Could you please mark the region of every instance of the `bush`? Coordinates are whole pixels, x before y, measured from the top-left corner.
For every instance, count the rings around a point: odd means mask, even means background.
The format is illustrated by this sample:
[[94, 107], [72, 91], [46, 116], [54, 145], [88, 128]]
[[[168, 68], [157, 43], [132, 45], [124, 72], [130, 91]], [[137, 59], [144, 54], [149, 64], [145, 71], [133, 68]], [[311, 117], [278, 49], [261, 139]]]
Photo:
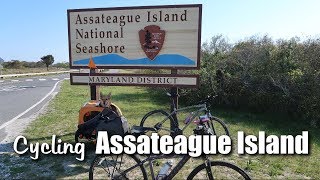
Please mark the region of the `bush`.
[[61, 68], [69, 68], [69, 63], [67, 62], [63, 62], [61, 63], [57, 63], [52, 65], [52, 67]]
[[276, 112], [287, 113], [289, 116], [302, 118], [312, 125], [315, 126], [320, 124], [320, 57], [320, 39], [309, 39], [305, 41], [301, 41], [297, 38], [293, 38], [289, 40], [279, 40], [275, 42], [270, 38], [266, 36], [262, 37], [252, 37], [246, 40], [231, 44], [222, 36], [220, 35], [212, 38], [211, 42], [203, 44], [201, 68], [199, 72], [201, 77], [200, 90], [192, 90], [186, 89], [181, 92], [188, 98], [182, 99], [189, 103], [202, 99], [209, 94], [217, 94], [218, 98], [213, 103], [218, 106], [222, 107], [247, 109], [252, 111], [263, 112]]

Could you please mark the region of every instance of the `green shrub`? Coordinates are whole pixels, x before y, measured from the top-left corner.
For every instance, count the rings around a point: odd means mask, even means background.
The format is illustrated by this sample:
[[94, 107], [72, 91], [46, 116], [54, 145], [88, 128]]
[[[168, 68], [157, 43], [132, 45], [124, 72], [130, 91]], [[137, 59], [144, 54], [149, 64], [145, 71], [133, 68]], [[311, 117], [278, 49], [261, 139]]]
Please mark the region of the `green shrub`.
[[245, 109], [260, 112], [275, 112], [286, 113], [293, 117], [303, 119], [312, 126], [319, 126], [320, 120], [320, 38], [309, 39], [301, 42], [298, 38], [293, 38], [289, 40], [279, 40], [275, 42], [270, 38], [266, 36], [262, 37], [252, 37], [246, 40], [238, 42], [234, 44], [230, 44], [223, 36], [219, 35], [212, 38], [211, 42], [203, 44], [202, 55], [201, 68], [199, 72], [201, 78], [200, 86], [200, 90], [195, 90], [185, 89], [181, 91], [183, 95], [182, 100], [187, 103], [191, 103], [204, 98], [209, 94], [217, 94], [218, 98], [213, 103], [217, 106], [230, 108]]

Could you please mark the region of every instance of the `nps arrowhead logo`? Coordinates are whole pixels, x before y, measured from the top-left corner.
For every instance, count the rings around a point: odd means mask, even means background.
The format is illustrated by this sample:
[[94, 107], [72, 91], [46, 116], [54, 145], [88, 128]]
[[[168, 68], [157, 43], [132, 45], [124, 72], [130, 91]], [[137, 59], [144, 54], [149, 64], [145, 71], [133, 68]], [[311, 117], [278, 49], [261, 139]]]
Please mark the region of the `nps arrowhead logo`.
[[141, 47], [144, 51], [147, 57], [151, 60], [153, 60], [157, 55], [160, 51], [163, 45], [165, 37], [165, 32], [164, 30], [160, 30], [160, 27], [156, 25], [149, 25], [144, 28], [144, 30], [140, 30], [139, 32], [139, 36]]

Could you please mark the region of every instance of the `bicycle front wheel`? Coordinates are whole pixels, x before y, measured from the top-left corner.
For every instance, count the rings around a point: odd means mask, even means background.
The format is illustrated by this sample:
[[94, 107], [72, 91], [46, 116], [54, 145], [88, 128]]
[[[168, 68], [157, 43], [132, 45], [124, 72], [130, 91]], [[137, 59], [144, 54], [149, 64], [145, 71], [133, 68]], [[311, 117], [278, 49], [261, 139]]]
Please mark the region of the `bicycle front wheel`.
[[205, 163], [202, 164], [196, 167], [190, 174], [187, 179], [189, 180], [194, 179], [242, 179], [249, 180], [251, 179], [249, 175], [243, 170], [237, 166], [227, 162], [219, 161], [211, 161], [211, 167], [206, 167]]
[[220, 119], [216, 117], [212, 117], [210, 122], [207, 123], [210, 123], [210, 127], [213, 131], [214, 135], [218, 136], [225, 135], [230, 136], [229, 131], [225, 123]]
[[95, 179], [147, 179], [147, 174], [143, 164], [139, 164], [140, 162], [139, 158], [137, 156], [133, 155], [122, 154], [120, 155], [96, 155], [94, 159], [91, 164], [89, 172], [89, 178], [90, 180]]

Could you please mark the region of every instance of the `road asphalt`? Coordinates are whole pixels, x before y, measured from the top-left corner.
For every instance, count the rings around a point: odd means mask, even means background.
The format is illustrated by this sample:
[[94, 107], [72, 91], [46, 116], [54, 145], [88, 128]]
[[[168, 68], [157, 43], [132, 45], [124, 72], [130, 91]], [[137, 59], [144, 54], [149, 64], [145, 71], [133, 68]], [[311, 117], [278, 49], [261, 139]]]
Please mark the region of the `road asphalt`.
[[0, 80], [0, 143], [7, 137], [8, 131], [15, 131], [15, 129], [21, 129], [21, 126], [25, 126], [23, 119], [29, 119], [37, 113], [58, 91], [62, 80], [69, 80], [69, 73], [59, 74], [44, 76], [39, 76], [29, 77], [10, 79], [4, 79]]

